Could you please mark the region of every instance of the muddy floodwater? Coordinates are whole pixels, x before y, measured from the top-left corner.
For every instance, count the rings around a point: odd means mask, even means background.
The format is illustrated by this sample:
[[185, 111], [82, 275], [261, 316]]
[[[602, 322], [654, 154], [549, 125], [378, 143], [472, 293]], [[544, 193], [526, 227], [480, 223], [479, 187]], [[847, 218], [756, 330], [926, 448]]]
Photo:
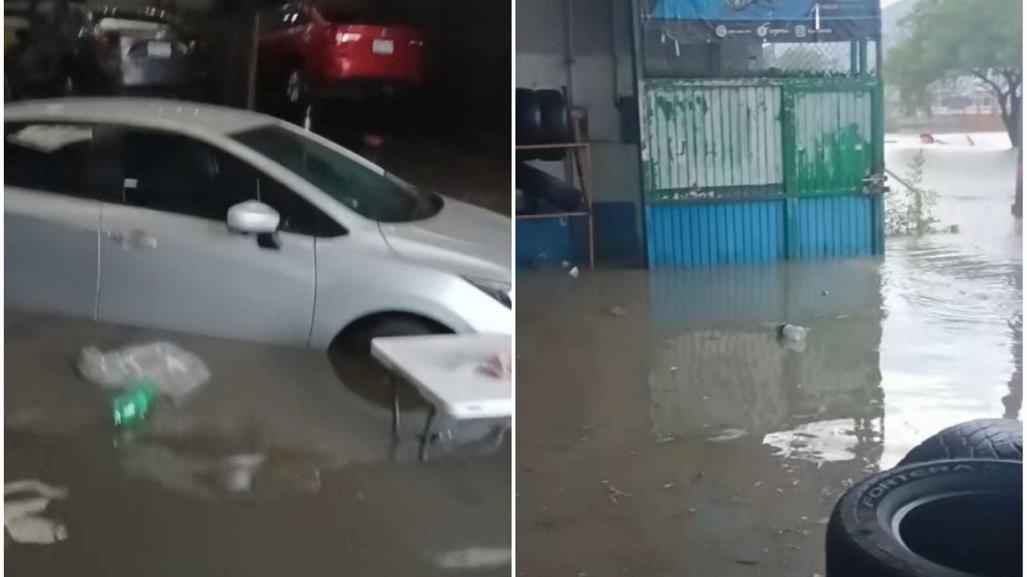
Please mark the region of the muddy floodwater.
[[[956, 225], [959, 232], [888, 240], [886, 258], [674, 271], [602, 270], [574, 278], [561, 271], [519, 271], [517, 335], [517, 568], [519, 575], [736, 577], [823, 575], [825, 522], [837, 498], [854, 482], [871, 473], [892, 467], [908, 450], [941, 428], [967, 419], [1022, 416], [1022, 229], [1010, 215], [1015, 167], [1011, 151], [956, 146], [926, 150], [925, 184], [940, 193], [935, 213], [941, 227]], [[887, 163], [899, 172], [919, 148], [892, 145]], [[774, 328], [781, 322], [807, 328], [804, 341], [781, 342]]]
[[[457, 446], [439, 449], [426, 463], [417, 461], [418, 433], [424, 422], [424, 410], [406, 394], [399, 443], [392, 443], [388, 395], [371, 394], [382, 382], [347, 383], [323, 352], [108, 326], [88, 322], [7, 312], [5, 322], [5, 486], [23, 489], [7, 496], [6, 511], [23, 530], [7, 542], [5, 565], [12, 574], [93, 577], [214, 575], [218, 576], [457, 575], [510, 575], [510, 444], [495, 448], [484, 433], [457, 430]], [[121, 431], [111, 425], [111, 394], [79, 376], [74, 367], [79, 349], [90, 344], [104, 349], [159, 339], [171, 340], [202, 358], [210, 370], [211, 380], [178, 404], [162, 398], [144, 422]], [[24, 542], [24, 538], [56, 534], [57, 543]], [[42, 510], [33, 509], [40, 498], [50, 499]]]

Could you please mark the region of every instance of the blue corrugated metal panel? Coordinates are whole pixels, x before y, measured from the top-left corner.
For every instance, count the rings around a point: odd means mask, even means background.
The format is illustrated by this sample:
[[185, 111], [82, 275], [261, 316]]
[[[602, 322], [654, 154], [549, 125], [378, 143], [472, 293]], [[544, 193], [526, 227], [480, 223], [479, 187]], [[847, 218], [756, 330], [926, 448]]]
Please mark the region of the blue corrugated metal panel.
[[651, 268], [709, 266], [727, 264], [769, 262], [784, 259], [785, 251], [784, 204], [779, 200], [766, 201], [721, 203], [679, 203], [651, 204], [646, 206], [649, 264]]
[[799, 200], [797, 207], [799, 257], [803, 259], [849, 257], [874, 254], [874, 240], [873, 235], [875, 214], [873, 197], [862, 195], [804, 198]]

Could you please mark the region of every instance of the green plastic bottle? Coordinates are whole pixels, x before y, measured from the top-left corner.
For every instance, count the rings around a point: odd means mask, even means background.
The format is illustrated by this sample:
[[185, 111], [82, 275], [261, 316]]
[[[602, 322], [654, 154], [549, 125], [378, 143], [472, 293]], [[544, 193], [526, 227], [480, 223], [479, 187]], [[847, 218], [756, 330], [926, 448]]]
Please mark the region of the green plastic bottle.
[[157, 399], [158, 391], [155, 383], [148, 379], [140, 379], [123, 392], [114, 397], [112, 402], [114, 425], [118, 427], [128, 427], [145, 420]]

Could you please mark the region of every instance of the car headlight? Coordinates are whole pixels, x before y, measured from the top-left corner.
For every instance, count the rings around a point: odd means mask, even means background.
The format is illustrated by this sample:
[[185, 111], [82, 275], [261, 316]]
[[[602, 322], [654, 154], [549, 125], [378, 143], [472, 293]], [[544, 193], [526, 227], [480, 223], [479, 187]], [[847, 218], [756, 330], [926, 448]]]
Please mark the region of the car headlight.
[[510, 293], [511, 287], [509, 283], [474, 278], [464, 277], [464, 279], [477, 288], [482, 291], [508, 308], [512, 308], [512, 301]]

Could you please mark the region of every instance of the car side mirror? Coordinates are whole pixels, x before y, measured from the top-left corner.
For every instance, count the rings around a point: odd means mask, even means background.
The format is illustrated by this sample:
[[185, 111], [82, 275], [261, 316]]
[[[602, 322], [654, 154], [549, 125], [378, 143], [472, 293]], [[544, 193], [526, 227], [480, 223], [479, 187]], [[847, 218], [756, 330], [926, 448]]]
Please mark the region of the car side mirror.
[[275, 209], [259, 201], [251, 200], [234, 205], [228, 210], [227, 219], [227, 225], [229, 229], [236, 232], [261, 235], [274, 233], [278, 229], [280, 222], [280, 215]]

